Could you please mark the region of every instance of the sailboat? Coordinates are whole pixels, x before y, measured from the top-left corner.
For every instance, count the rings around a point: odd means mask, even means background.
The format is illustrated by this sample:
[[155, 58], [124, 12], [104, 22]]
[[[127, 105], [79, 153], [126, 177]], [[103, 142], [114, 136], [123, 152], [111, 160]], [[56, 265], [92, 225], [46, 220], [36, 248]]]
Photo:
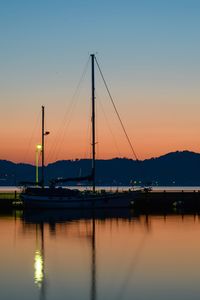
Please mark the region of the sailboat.
[[[115, 208], [130, 207], [134, 205], [134, 200], [141, 191], [128, 189], [128, 191], [97, 191], [95, 179], [96, 171], [96, 166], [95, 147], [96, 143], [95, 130], [95, 71], [94, 64], [96, 59], [94, 54], [90, 54], [91, 58], [92, 98], [92, 117], [91, 115], [92, 123], [92, 166], [91, 173], [87, 176], [72, 178], [61, 178], [51, 180], [49, 187], [44, 186], [44, 138], [47, 133], [44, 129], [44, 107], [42, 107], [42, 179], [39, 186], [26, 187], [20, 195], [25, 207], [46, 208], [92, 208]], [[78, 182], [83, 181], [87, 181], [92, 184], [92, 190], [87, 190], [81, 191], [77, 189], [73, 189], [58, 187], [55, 186], [61, 183], [73, 181]]]

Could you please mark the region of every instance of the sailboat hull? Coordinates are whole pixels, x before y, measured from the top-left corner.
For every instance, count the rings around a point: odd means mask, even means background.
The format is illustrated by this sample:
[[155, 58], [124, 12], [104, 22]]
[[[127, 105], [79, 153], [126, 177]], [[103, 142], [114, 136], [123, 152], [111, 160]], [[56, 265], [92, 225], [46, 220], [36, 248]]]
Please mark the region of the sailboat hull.
[[52, 195], [45, 196], [30, 194], [22, 193], [21, 198], [23, 202], [25, 207], [46, 208], [85, 208], [123, 208], [121, 207], [127, 208], [133, 206], [134, 201], [139, 194], [139, 191], [126, 191], [128, 192], [105, 193], [104, 195], [100, 194], [95, 194], [85, 195], [81, 193], [77, 196], [60, 195], [56, 196], [56, 195], [52, 196]]

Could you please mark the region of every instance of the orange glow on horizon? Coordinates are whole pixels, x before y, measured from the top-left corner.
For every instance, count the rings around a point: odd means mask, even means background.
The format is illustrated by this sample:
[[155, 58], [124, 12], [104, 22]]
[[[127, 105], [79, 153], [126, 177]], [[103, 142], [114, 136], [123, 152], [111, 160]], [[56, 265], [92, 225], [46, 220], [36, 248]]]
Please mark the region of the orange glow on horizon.
[[[0, 159], [10, 160], [14, 162], [26, 162], [35, 164], [35, 148], [38, 143], [41, 143], [41, 103], [45, 104], [45, 129], [50, 131], [50, 135], [45, 137], [45, 157], [46, 164], [59, 160], [90, 158], [91, 154], [91, 113], [90, 92], [88, 84], [87, 91], [83, 90], [83, 96], [79, 96], [72, 106], [70, 106], [71, 96], [65, 93], [67, 91], [62, 89], [58, 91], [54, 87], [44, 96], [45, 100], [35, 92], [30, 97], [31, 105], [25, 102], [25, 96], [23, 96], [24, 106], [18, 107], [21, 100], [17, 95], [10, 111], [9, 101], [3, 104], [3, 107], [0, 113], [0, 117], [3, 129], [0, 134], [1, 145], [0, 150]], [[138, 158], [142, 160], [163, 155], [169, 152], [187, 150], [200, 153], [200, 139], [199, 135], [200, 121], [198, 114], [199, 110], [196, 104], [199, 98], [198, 91], [190, 89], [185, 92], [174, 87], [164, 93], [163, 94], [162, 87], [150, 86], [146, 91], [140, 86], [129, 87], [128, 91], [120, 84], [115, 83], [114, 88], [116, 97], [115, 101], [126, 129]], [[97, 159], [108, 159], [116, 157], [121, 157], [134, 158], [111, 106], [105, 94], [99, 90], [97, 91], [96, 136], [97, 143], [96, 147]], [[193, 101], [192, 104], [188, 104], [191, 97]], [[55, 98], [60, 100], [55, 104]], [[44, 87], [48, 92], [49, 86]], [[54, 95], [49, 93], [54, 91]], [[11, 99], [15, 96], [11, 94]]]

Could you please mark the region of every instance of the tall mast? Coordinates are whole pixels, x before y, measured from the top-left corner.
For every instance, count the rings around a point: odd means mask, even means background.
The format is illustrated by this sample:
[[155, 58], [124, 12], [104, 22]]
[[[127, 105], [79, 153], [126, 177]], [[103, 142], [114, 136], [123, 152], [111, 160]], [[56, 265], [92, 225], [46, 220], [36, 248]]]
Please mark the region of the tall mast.
[[44, 106], [42, 106], [42, 188], [44, 188], [44, 138], [45, 134], [44, 129]]
[[95, 139], [95, 80], [94, 63], [95, 55], [93, 54], [91, 54], [91, 70], [92, 88], [92, 166], [93, 184], [92, 182], [93, 188], [93, 192], [95, 192], [95, 142], [96, 144]]

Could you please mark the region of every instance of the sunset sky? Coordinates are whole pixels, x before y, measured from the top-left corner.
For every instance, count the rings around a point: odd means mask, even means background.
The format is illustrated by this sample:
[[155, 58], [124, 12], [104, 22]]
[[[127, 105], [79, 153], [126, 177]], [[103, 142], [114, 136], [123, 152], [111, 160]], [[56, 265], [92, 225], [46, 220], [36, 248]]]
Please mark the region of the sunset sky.
[[[61, 159], [90, 158], [90, 64], [87, 68], [80, 85], [78, 84], [89, 58], [89, 53], [95, 53], [128, 133], [139, 159], [154, 157], [176, 150], [190, 150], [200, 153], [200, 0], [126, 0], [122, 1], [60, 0], [27, 1], [23, 0], [9, 0], [0, 2], [0, 120], [1, 125], [0, 136], [0, 159], [34, 163], [36, 143], [40, 143], [41, 105], [45, 105], [46, 121], [46, 130], [52, 132], [46, 138], [46, 163]], [[96, 77], [97, 125], [97, 158], [125, 157], [134, 158], [117, 120], [98, 73]]]

